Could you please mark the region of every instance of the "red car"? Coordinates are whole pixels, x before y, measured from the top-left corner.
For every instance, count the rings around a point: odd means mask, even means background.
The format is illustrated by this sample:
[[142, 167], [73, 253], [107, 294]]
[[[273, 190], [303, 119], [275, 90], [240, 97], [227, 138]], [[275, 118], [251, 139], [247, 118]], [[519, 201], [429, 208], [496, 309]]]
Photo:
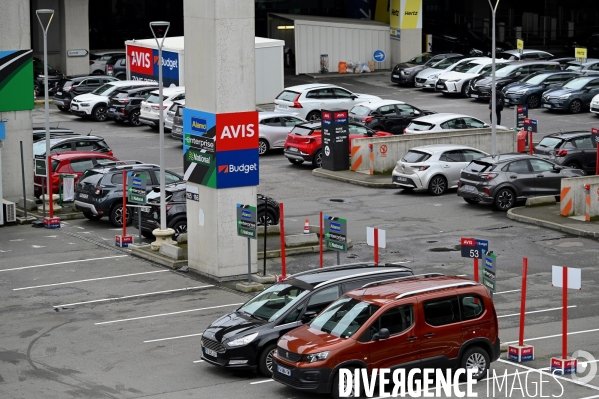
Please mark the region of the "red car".
[[[75, 185], [85, 170], [100, 164], [119, 160], [111, 155], [90, 151], [70, 151], [57, 154], [51, 155], [52, 169], [53, 173], [52, 180], [52, 190], [54, 194], [59, 194], [59, 174], [69, 174], [76, 175]], [[34, 196], [39, 198], [42, 194], [42, 176], [34, 176]], [[47, 187], [43, 189], [47, 192]]]
[[[317, 167], [321, 167], [322, 163], [322, 150], [321, 121], [311, 122], [296, 125], [288, 135], [284, 147], [284, 154], [292, 164], [301, 164], [304, 162], [312, 162], [313, 166]], [[394, 136], [390, 133], [379, 131], [375, 131], [360, 124], [349, 122], [349, 147], [351, 151], [352, 140], [358, 138]]]

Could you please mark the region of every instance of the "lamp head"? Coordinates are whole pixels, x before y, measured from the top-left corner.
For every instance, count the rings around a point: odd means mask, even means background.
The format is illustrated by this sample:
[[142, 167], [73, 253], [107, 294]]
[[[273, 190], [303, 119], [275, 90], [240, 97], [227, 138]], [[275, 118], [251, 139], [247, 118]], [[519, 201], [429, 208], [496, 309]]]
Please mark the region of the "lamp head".
[[154, 21], [149, 23], [150, 28], [153, 34], [156, 39], [166, 37], [168, 31], [170, 26], [170, 22], [166, 21]]

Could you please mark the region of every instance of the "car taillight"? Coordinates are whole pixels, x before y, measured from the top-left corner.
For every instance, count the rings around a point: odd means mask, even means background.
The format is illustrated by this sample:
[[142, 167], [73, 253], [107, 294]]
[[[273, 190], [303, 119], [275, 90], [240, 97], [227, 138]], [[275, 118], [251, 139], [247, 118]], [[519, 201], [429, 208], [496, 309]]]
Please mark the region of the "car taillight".
[[89, 63], [89, 65], [93, 65], [95, 62], [96, 61], [90, 60]]
[[107, 65], [107, 70], [109, 71], [113, 70], [113, 66], [111, 65]]
[[[152, 105], [151, 108], [155, 110], [159, 110], [160, 106], [159, 108], [159, 105]], [[167, 106], [165, 105], [163, 105], [163, 110], [167, 108]]]
[[52, 185], [56, 185], [58, 184], [60, 180], [60, 176], [56, 175], [53, 175], [52, 178]]
[[490, 190], [487, 188], [485, 188], [484, 191], [487, 196], [491, 195], [490, 194]]
[[404, 128], [403, 133], [405, 134], [407, 129], [408, 128]]
[[166, 210], [167, 212], [174, 206], [171, 204], [167, 204], [166, 206]]
[[416, 171], [423, 171], [427, 170], [430, 166], [431, 165], [423, 165], [419, 166], [412, 166], [412, 169]]
[[101, 196], [103, 191], [101, 186], [97, 186], [94, 191], [94, 195], [99, 196]]
[[366, 116], [368, 117], [364, 117], [362, 120], [363, 123], [367, 123], [372, 122], [372, 119], [374, 119], [370, 116]]
[[487, 180], [491, 180], [497, 176], [497, 174], [495, 173], [483, 173], [479, 174], [480, 177]]
[[298, 100], [301, 94], [297, 94], [299, 95], [294, 99], [293, 103], [295, 103], [289, 108], [303, 108], [301, 104], [300, 104]]
[[127, 104], [130, 100], [125, 98], [126, 99], [119, 99], [118, 102], [121, 103]]
[[458, 181], [457, 187], [460, 188], [461, 186], [461, 182]]
[[79, 86], [75, 85], [73, 85], [69, 87], [68, 91], [72, 91]]
[[561, 157], [566, 156], [568, 152], [566, 151], [568, 150], [558, 150], [557, 152], [556, 150], [555, 156], [557, 157]]

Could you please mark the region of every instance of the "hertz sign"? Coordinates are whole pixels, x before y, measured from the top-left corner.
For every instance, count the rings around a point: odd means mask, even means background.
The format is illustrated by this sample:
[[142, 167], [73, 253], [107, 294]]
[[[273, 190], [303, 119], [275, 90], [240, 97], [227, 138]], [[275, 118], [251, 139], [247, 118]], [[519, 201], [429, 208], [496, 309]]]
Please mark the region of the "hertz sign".
[[216, 114], [185, 108], [183, 112], [183, 130], [184, 136], [183, 143], [185, 180], [217, 189], [226, 188], [259, 185], [258, 116], [256, 111], [234, 113]]

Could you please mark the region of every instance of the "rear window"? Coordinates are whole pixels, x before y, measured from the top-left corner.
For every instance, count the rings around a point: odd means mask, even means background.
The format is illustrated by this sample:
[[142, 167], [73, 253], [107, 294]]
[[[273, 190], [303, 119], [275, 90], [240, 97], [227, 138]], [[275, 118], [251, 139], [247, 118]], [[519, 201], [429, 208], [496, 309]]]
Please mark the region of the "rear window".
[[73, 80], [61, 80], [58, 85], [60, 87], [71, 87], [73, 84]]
[[56, 160], [52, 160], [52, 171], [55, 172], [57, 168], [60, 163], [60, 162]]
[[491, 164], [480, 161], [473, 161], [465, 167], [463, 170], [470, 173], [479, 173], [484, 172], [491, 169], [493, 165]]
[[362, 106], [356, 106], [351, 109], [350, 113], [356, 115], [361, 116], [365, 116], [369, 114], [370, 113], [370, 109], [366, 107]]
[[83, 175], [80, 180], [80, 184], [85, 184], [98, 185], [100, 181], [104, 175], [102, 173], [95, 171], [91, 170], [87, 170]]
[[422, 152], [413, 150], [410, 150], [404, 157], [401, 161], [403, 162], [410, 163], [416, 163], [423, 162], [430, 158], [431, 155], [427, 153]]
[[407, 126], [408, 131], [409, 130], [420, 131], [424, 131], [431, 130], [434, 126], [434, 124], [424, 122], [414, 121]]
[[276, 99], [280, 100], [285, 101], [293, 102], [299, 95], [299, 93], [292, 91], [284, 90], [286, 91], [284, 91], [278, 95]]
[[552, 137], [545, 137], [539, 142], [539, 146], [543, 147], [552, 148], [556, 148], [560, 147], [564, 140], [560, 138]]
[[312, 134], [313, 130], [312, 129], [300, 126], [297, 126], [292, 129], [291, 133], [302, 136], [306, 136]]
[[[152, 94], [154, 93], [150, 94], [148, 96], [145, 100], [147, 103], [158, 103], [159, 101], [159, 95], [157, 94]], [[166, 96], [163, 96], [163, 101], [166, 100]]]
[[127, 98], [128, 96], [128, 92], [121, 91], [117, 91], [113, 96], [113, 98]]

